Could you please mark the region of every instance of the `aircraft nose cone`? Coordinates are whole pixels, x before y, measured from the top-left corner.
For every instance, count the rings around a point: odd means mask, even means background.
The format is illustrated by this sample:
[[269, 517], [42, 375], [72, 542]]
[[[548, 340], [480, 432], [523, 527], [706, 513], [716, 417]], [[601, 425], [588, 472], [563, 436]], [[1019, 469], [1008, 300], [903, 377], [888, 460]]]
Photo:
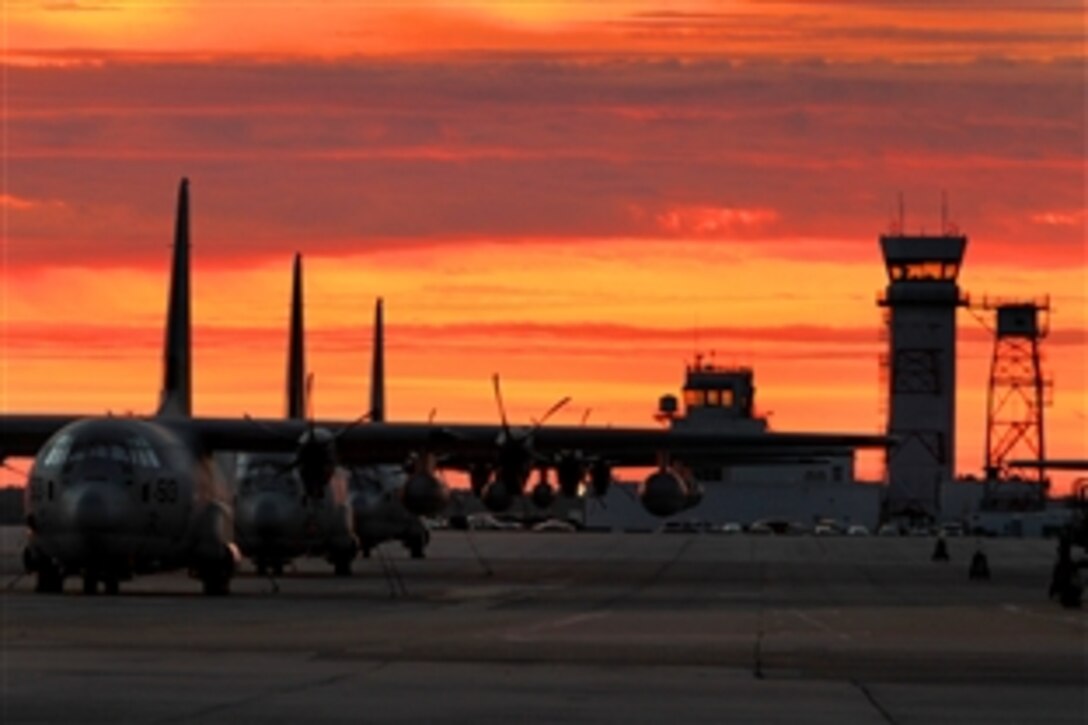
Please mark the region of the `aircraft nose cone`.
[[280, 535], [286, 530], [288, 522], [286, 513], [278, 501], [270, 497], [263, 497], [254, 504], [252, 511], [252, 523], [254, 531], [260, 537], [274, 537]]
[[406, 482], [402, 490], [402, 502], [409, 512], [423, 516], [433, 516], [439, 514], [448, 505], [449, 495], [448, 489], [435, 475], [425, 472], [421, 472], [412, 475]]
[[100, 533], [116, 529], [123, 524], [124, 516], [123, 508], [108, 491], [104, 491], [97, 487], [84, 487], [73, 493], [69, 500], [68, 515], [73, 529], [88, 533]]

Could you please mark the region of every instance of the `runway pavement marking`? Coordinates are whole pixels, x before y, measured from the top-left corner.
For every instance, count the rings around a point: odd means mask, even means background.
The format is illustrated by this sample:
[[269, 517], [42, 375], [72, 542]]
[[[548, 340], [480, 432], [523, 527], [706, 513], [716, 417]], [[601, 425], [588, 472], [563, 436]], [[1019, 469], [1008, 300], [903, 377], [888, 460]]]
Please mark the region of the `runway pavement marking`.
[[1016, 605], [1009, 603], [1004, 603], [1001, 608], [1008, 613], [1061, 624], [1071, 624], [1088, 630], [1088, 618], [1074, 616], [1076, 615], [1062, 616], [1047, 615], [1024, 609]]
[[180, 713], [154, 720], [155, 725], [166, 725], [172, 723], [203, 722], [210, 716], [224, 713], [231, 710], [236, 710], [286, 694], [296, 694], [335, 685], [354, 677], [358, 674], [352, 671], [286, 685], [270, 689], [266, 689], [207, 706], [185, 713]]
[[757, 679], [764, 679], [765, 675], [763, 671], [763, 667], [762, 650], [765, 633], [761, 627], [757, 632], [753, 650], [753, 676]]
[[777, 610], [796, 617], [802, 621], [827, 633], [835, 636], [845, 641], [853, 639], [853, 636], [849, 634], [836, 629], [819, 619], [798, 610]]
[[540, 623], [518, 631], [508, 631], [504, 636], [504, 640], [512, 642], [524, 642], [535, 641], [539, 635], [547, 631], [553, 631], [612, 615], [610, 610], [603, 610], [572, 615]]

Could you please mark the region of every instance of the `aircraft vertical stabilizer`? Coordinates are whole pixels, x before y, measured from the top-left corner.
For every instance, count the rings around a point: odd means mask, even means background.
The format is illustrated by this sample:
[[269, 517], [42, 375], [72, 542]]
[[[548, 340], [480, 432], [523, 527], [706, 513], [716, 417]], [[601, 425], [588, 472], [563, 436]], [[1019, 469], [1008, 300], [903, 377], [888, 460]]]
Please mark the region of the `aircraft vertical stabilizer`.
[[307, 413], [306, 368], [305, 364], [302, 289], [301, 256], [297, 252], [294, 259], [290, 316], [288, 362], [287, 368], [286, 415], [288, 419], [304, 419]]
[[372, 422], [385, 422], [384, 347], [383, 320], [383, 302], [380, 297], [376, 302], [374, 323], [371, 380], [370, 407], [370, 418]]
[[163, 364], [163, 381], [157, 416], [190, 416], [192, 391], [190, 288], [190, 240], [188, 179], [183, 178], [179, 189], [173, 257], [171, 270]]

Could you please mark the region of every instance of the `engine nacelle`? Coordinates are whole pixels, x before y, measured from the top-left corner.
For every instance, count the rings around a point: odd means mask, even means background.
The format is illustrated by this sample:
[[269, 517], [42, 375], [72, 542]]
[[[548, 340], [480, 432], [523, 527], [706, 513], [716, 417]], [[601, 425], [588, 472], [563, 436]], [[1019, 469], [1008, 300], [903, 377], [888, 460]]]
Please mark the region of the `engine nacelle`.
[[560, 491], [564, 497], [572, 498], [578, 496], [580, 487], [585, 477], [585, 467], [583, 462], [576, 454], [563, 454], [556, 462], [556, 473]]
[[299, 446], [296, 453], [296, 466], [307, 496], [314, 499], [320, 499], [324, 497], [326, 489], [337, 467], [337, 458], [335, 448], [335, 438], [330, 431], [320, 428], [315, 428], [304, 433], [299, 440]]
[[520, 495], [524, 492], [526, 484], [528, 480], [529, 473], [528, 469], [518, 466], [500, 466], [495, 469], [492, 485], [497, 485], [502, 487], [513, 495]]
[[492, 472], [486, 465], [478, 464], [470, 467], [469, 471], [470, 485], [473, 495], [482, 500], [484, 492], [491, 479]]
[[530, 494], [530, 498], [535, 506], [541, 509], [549, 509], [555, 501], [555, 489], [549, 484], [543, 481], [539, 481], [533, 488]]
[[650, 475], [642, 484], [639, 497], [645, 509], [654, 516], [667, 517], [675, 514], [688, 507], [690, 488], [686, 481], [676, 472], [665, 469], [659, 469]]
[[208, 505], [201, 514], [196, 524], [196, 534], [195, 545], [190, 553], [192, 569], [202, 576], [209, 572], [229, 579], [240, 563], [242, 555], [233, 540], [234, 524], [232, 512], [223, 504], [216, 502]]
[[484, 488], [481, 498], [482, 502], [487, 509], [493, 512], [504, 512], [510, 509], [513, 503], [514, 497], [507, 488], [497, 481], [493, 481]]
[[687, 482], [688, 492], [686, 503], [684, 508], [687, 509], [693, 508], [699, 505], [703, 499], [704, 495], [704, 488], [699, 484], [695, 482]]
[[508, 438], [499, 442], [498, 459], [494, 472], [494, 480], [504, 486], [511, 495], [521, 495], [524, 491], [527, 482], [532, 469], [533, 455], [526, 439], [520, 439]]
[[445, 510], [450, 498], [449, 487], [430, 471], [417, 471], [410, 474], [404, 484], [401, 496], [402, 502], [407, 510], [413, 514], [421, 516], [434, 516]]
[[590, 468], [590, 484], [594, 495], [598, 497], [605, 497], [612, 482], [612, 472], [611, 467], [606, 461], [596, 460]]

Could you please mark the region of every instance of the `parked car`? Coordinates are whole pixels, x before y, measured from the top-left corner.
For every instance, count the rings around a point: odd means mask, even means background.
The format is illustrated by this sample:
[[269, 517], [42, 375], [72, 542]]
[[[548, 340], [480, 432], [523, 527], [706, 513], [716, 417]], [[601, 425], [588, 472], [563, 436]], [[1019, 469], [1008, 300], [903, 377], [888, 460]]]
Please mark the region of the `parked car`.
[[667, 522], [662, 526], [661, 530], [666, 533], [694, 533], [707, 532], [713, 530], [713, 525], [708, 521], [696, 519], [685, 519], [681, 520], [675, 519]]
[[866, 526], [858, 524], [853, 525], [849, 526], [846, 532], [847, 536], [870, 536], [870, 530]]
[[839, 535], [843, 533], [844, 529], [842, 525], [839, 521], [833, 518], [824, 517], [816, 521], [812, 531], [813, 535]]
[[468, 516], [468, 522], [469, 528], [477, 530], [519, 530], [524, 527], [516, 522], [500, 519], [488, 513], [476, 513]]
[[577, 531], [577, 527], [572, 523], [558, 519], [552, 518], [537, 523], [532, 526], [530, 530], [534, 532], [559, 532], [568, 533]]

